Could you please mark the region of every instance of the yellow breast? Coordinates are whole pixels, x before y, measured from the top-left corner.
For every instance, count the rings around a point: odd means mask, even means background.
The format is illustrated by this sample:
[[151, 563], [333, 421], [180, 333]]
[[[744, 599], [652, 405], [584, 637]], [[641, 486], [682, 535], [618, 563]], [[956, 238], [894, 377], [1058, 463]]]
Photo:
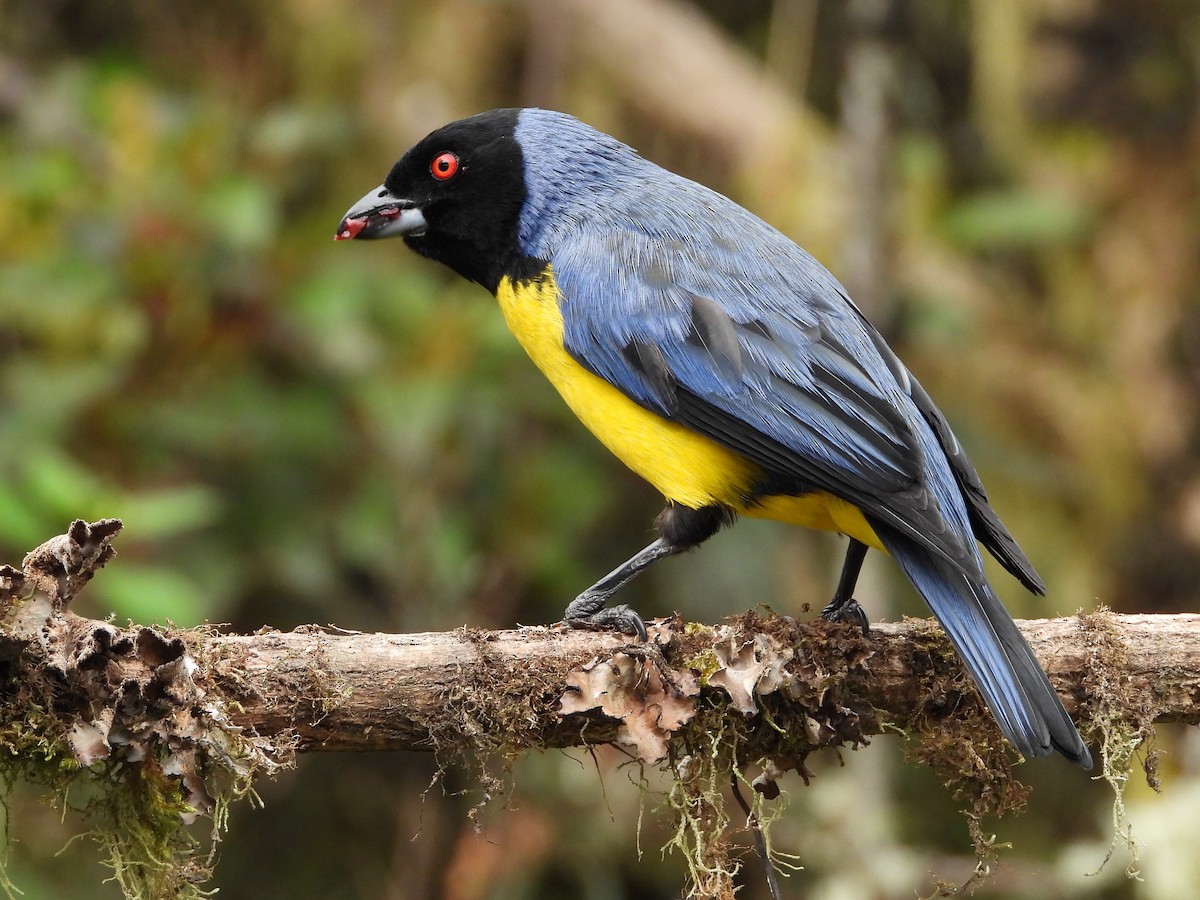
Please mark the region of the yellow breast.
[[497, 300], [510, 330], [582, 423], [618, 458], [671, 501], [694, 508], [720, 503], [748, 515], [776, 519], [812, 528], [841, 531], [878, 548], [880, 543], [858, 509], [822, 491], [798, 497], [773, 496], [747, 501], [763, 472], [754, 463], [701, 435], [641, 407], [603, 379], [586, 370], [565, 351], [563, 321], [552, 269], [536, 280], [516, 282], [504, 277], [497, 288]]

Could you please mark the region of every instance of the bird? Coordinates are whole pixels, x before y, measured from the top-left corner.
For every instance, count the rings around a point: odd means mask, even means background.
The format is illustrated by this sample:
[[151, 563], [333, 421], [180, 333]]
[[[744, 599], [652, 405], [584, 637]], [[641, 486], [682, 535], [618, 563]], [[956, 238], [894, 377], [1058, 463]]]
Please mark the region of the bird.
[[626, 144], [561, 111], [515, 107], [485, 112], [442, 126], [414, 145], [340, 220], [335, 240], [400, 237], [409, 248], [492, 292], [511, 332], [583, 425], [666, 499], [651, 543], [581, 593], [566, 608], [565, 621], [576, 627], [610, 628], [646, 639], [644, 620], [626, 605], [608, 605], [619, 589], [655, 562], [694, 548], [741, 516], [757, 517], [845, 534], [849, 541], [841, 576], [823, 618], [868, 623], [853, 592], [867, 548], [890, 554], [922, 596], [964, 662], [1003, 735], [1027, 759], [1057, 752], [1086, 769], [1093, 767], [1088, 749], [1029, 645], [987, 580], [980, 543], [1030, 592], [1045, 594], [1045, 584], [993, 509], [977, 472], [943, 414], [830, 272], [791, 239], [724, 195], [655, 164]]

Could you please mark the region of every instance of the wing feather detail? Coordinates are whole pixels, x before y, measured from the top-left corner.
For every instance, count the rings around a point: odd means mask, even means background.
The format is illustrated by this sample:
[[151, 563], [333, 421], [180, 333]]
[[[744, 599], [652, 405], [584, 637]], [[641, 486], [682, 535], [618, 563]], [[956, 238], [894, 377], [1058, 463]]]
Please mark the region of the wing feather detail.
[[[933, 433], [877, 345], [877, 339], [834, 278], [790, 241], [768, 263], [761, 250], [747, 262], [745, 250], [692, 233], [693, 241], [662, 244], [634, 229], [615, 229], [593, 236], [585, 229], [555, 250], [554, 268], [563, 316], [565, 348], [578, 362], [641, 405], [689, 427], [755, 462], [775, 485], [785, 484], [798, 493], [819, 489], [843, 498], [954, 563], [973, 570], [975, 554], [962, 541], [970, 526], [952, 527], [943, 517], [944, 498], [933, 496], [927, 477]], [[587, 265], [593, 252], [604, 252], [608, 266]]]

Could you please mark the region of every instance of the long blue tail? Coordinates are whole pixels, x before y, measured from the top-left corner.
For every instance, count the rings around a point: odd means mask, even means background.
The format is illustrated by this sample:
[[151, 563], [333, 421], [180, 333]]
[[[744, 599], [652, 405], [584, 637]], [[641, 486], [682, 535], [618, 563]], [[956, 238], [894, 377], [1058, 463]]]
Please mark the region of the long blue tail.
[[981, 567], [974, 577], [907, 537], [883, 525], [875, 528], [882, 542], [921, 593], [965, 663], [1006, 738], [1026, 757], [1044, 756], [1055, 750], [1086, 769], [1092, 768], [1091, 755], [1028, 644], [984, 578]]

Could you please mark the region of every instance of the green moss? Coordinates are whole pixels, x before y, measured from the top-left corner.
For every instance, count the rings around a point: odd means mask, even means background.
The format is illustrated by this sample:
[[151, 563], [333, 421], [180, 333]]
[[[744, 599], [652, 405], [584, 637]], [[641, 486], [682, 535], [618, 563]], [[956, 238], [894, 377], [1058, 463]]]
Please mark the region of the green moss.
[[[1132, 691], [1128, 675], [1129, 663], [1122, 636], [1109, 609], [1102, 607], [1094, 613], [1078, 615], [1088, 645], [1087, 668], [1083, 681], [1086, 699], [1081, 710], [1081, 727], [1100, 744], [1101, 777], [1113, 791], [1112, 823], [1113, 834], [1108, 851], [1097, 872], [1106, 866], [1118, 848], [1123, 847], [1130, 856], [1125, 870], [1128, 877], [1137, 879], [1140, 853], [1124, 803], [1124, 793], [1139, 753], [1152, 745], [1154, 734], [1153, 723], [1159, 712], [1159, 700], [1151, 694]], [[1148, 783], [1156, 792], [1159, 788], [1156, 772], [1157, 752], [1151, 749], [1146, 751], [1142, 767]]]
[[681, 853], [690, 879], [688, 898], [733, 898], [734, 882], [741, 863], [732, 852], [728, 835], [730, 823], [724, 795], [739, 747], [743, 740], [742, 725], [723, 702], [701, 702], [702, 707], [683, 732], [672, 742], [668, 762], [671, 780], [664, 803], [675, 819], [675, 830], [666, 847]]
[[709, 677], [721, 669], [721, 664], [714, 650], [708, 648], [695, 655], [682, 661], [682, 666], [686, 669], [690, 669], [698, 673], [702, 685], [706, 685]]
[[142, 763], [123, 767], [83, 810], [84, 817], [92, 823], [92, 835], [106, 852], [113, 876], [127, 898], [142, 900], [169, 897], [190, 898], [208, 896], [199, 886], [209, 878], [218, 838], [214, 833], [209, 852], [202, 856], [201, 842], [184, 826], [185, 817], [194, 812], [185, 800], [177, 780], [166, 776], [158, 765]]
[[[178, 738], [160, 739], [156, 734], [140, 742], [149, 749], [149, 757], [134, 762], [127, 759], [123, 748], [117, 747], [109, 757], [84, 768], [77, 761], [64, 720], [31, 699], [40, 691], [36, 669], [24, 668], [21, 677], [0, 678], [0, 770], [0, 802], [7, 812], [7, 797], [19, 782], [43, 789], [49, 803], [78, 818], [102, 850], [115, 881], [130, 900], [189, 899], [209, 896], [200, 886], [210, 877], [230, 803], [255, 796], [250, 785], [261, 757], [240, 735], [221, 732], [215, 722], [206, 722], [210, 732], [191, 742]], [[8, 878], [5, 855], [0, 854], [0, 889], [11, 898], [20, 896], [20, 889]], [[212, 823], [206, 839], [198, 838], [188, 824], [202, 816]], [[187, 775], [167, 774], [165, 765], [177, 770], [181, 759], [189, 762]], [[197, 794], [204, 799], [204, 812], [195, 809], [188, 798]]]

